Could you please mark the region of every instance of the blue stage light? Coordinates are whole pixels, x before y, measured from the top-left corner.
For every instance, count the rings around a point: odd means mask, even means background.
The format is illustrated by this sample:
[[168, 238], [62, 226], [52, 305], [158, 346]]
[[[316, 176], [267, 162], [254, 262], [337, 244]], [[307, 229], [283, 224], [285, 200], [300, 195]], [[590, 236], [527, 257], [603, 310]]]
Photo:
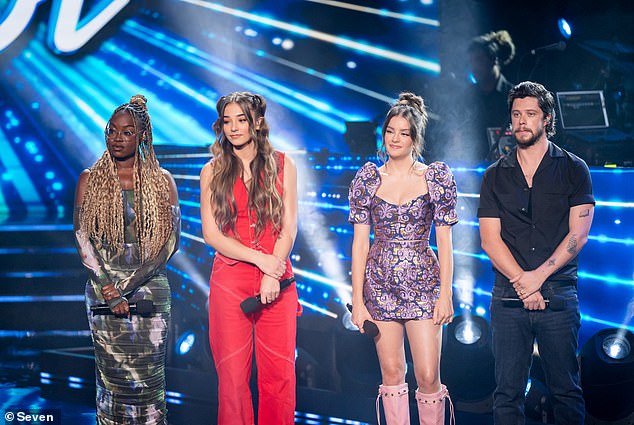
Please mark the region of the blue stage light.
[[623, 359], [629, 355], [631, 351], [631, 347], [628, 341], [622, 335], [617, 334], [606, 337], [603, 341], [602, 348], [606, 355], [611, 358], [617, 360]]
[[482, 331], [478, 325], [471, 320], [464, 320], [456, 326], [454, 334], [456, 339], [463, 344], [469, 345], [475, 343], [480, 339], [482, 335]]
[[472, 315], [464, 314], [454, 318], [452, 322], [443, 329], [443, 343], [441, 359], [441, 375], [451, 394], [454, 405], [457, 409], [475, 412], [491, 412], [492, 395], [495, 388], [494, 365], [494, 360], [491, 347], [491, 334], [488, 322], [483, 317]]
[[568, 39], [571, 37], [572, 33], [572, 28], [571, 26], [565, 18], [560, 18], [558, 21], [558, 27], [561, 34], [564, 38]]
[[182, 356], [190, 352], [196, 341], [196, 337], [193, 331], [186, 331], [181, 335], [177, 341], [177, 353]]
[[587, 423], [599, 423], [622, 424], [629, 423], [634, 416], [634, 405], [631, 400], [634, 393], [634, 382], [631, 377], [634, 376], [634, 353], [629, 349], [634, 341], [634, 333], [620, 328], [608, 328], [600, 331], [587, 341], [581, 349], [579, 358], [581, 375], [581, 383], [586, 406]]

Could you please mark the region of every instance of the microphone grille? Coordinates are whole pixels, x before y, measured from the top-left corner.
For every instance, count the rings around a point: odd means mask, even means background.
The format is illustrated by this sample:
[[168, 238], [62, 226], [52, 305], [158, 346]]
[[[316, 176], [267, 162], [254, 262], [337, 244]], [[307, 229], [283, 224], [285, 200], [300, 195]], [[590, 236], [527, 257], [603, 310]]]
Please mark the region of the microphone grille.
[[241, 310], [246, 314], [252, 313], [256, 311], [261, 305], [261, 304], [256, 297], [250, 297], [241, 302], [240, 305]]
[[154, 308], [153, 301], [151, 300], [139, 300], [136, 304], [136, 310], [137, 314], [142, 315], [148, 315], [154, 312]]
[[378, 326], [374, 323], [370, 321], [365, 321], [363, 325], [363, 328], [366, 335], [373, 338], [377, 336], [379, 332]]

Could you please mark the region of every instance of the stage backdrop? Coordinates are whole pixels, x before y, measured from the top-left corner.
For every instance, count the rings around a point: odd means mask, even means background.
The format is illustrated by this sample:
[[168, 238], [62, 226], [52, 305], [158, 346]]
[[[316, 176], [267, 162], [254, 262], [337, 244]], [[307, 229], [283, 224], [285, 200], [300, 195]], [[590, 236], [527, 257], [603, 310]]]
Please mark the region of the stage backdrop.
[[[208, 280], [213, 253], [201, 240], [197, 173], [208, 159], [207, 148], [215, 140], [210, 126], [216, 118], [215, 105], [221, 95], [234, 91], [255, 91], [267, 98], [272, 143], [279, 149], [290, 153], [298, 163], [300, 190], [299, 234], [293, 257], [305, 317], [323, 318], [330, 326], [349, 326], [344, 303], [350, 300], [350, 251], [352, 228], [347, 222], [347, 187], [356, 170], [367, 160], [376, 161], [377, 129], [390, 103], [403, 90], [415, 91], [430, 100], [432, 126], [443, 119], [433, 101], [447, 79], [468, 84], [466, 66], [463, 74], [444, 75], [439, 58], [464, 55], [464, 45], [454, 51], [440, 50], [441, 35], [453, 31], [440, 21], [437, 1], [334, 2], [326, 0], [214, 1], [0, 1], [0, 170], [1, 176], [0, 215], [6, 226], [19, 222], [25, 226], [56, 225], [70, 230], [74, 185], [80, 171], [94, 162], [105, 149], [103, 129], [113, 109], [136, 93], [146, 95], [162, 164], [173, 172], [178, 182], [183, 214], [183, 241], [181, 251], [171, 263], [177, 324], [198, 319], [205, 327]], [[579, 280], [582, 316], [581, 343], [606, 326], [632, 329], [633, 295], [634, 198], [632, 169], [592, 168], [597, 207], [589, 242], [581, 254]], [[459, 191], [459, 223], [454, 229], [456, 314], [475, 314], [487, 318], [492, 278], [491, 265], [480, 246], [476, 213], [480, 180], [486, 164], [447, 160], [455, 173]], [[442, 145], [444, 136], [435, 132], [428, 137], [428, 144]], [[76, 301], [81, 303], [82, 279], [77, 279]], [[469, 134], [463, 134], [463, 150], [469, 150]]]

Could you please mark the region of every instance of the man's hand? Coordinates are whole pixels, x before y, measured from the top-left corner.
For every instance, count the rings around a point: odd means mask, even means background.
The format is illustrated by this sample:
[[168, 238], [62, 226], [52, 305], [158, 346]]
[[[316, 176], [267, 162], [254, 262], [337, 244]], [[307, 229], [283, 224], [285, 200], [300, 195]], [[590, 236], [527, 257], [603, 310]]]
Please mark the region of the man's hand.
[[546, 306], [544, 299], [541, 293], [538, 291], [523, 299], [524, 308], [528, 310], [545, 310]]
[[545, 280], [544, 275], [536, 270], [531, 271], [526, 271], [510, 280], [510, 281], [518, 295], [520, 299], [524, 300], [533, 294], [539, 291]]

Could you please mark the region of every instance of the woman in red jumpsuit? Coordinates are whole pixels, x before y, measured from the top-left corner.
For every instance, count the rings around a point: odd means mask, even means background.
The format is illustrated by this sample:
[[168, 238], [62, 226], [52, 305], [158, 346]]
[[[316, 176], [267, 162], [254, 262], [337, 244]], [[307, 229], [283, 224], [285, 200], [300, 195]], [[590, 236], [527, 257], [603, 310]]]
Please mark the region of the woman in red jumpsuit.
[[[254, 346], [256, 361], [259, 399], [258, 425], [285, 425], [294, 423], [295, 396], [295, 363], [296, 318], [298, 311], [298, 298], [295, 284], [280, 291], [280, 281], [292, 275], [289, 257], [297, 232], [297, 196], [296, 167], [289, 157], [273, 149], [268, 138], [268, 126], [265, 120], [266, 102], [260, 95], [244, 92], [237, 92], [221, 97], [217, 104], [218, 118], [212, 127], [217, 136], [212, 148], [213, 159], [204, 166], [200, 174], [202, 227], [205, 242], [216, 250], [210, 281], [209, 308], [209, 332], [211, 348], [219, 380], [218, 395], [219, 401], [218, 424], [254, 424], [254, 415], [249, 385]], [[241, 301], [259, 294], [264, 308], [246, 315], [240, 308]]]

